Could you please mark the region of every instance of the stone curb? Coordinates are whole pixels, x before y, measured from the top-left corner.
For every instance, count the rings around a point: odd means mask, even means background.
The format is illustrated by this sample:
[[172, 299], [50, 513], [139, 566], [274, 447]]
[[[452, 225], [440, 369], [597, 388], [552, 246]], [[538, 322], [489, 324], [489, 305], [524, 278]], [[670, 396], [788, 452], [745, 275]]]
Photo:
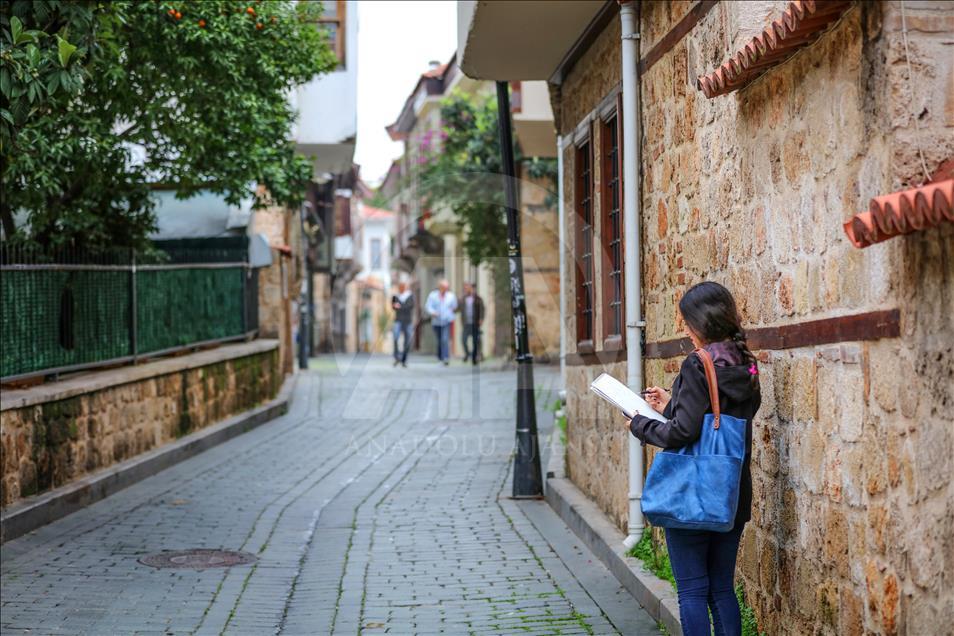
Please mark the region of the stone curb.
[[602, 562], [650, 615], [655, 620], [662, 623], [672, 636], [682, 636], [677, 597], [669, 582], [662, 580], [645, 570], [638, 559], [627, 556], [623, 542], [626, 537], [593, 502], [566, 477], [564, 471], [564, 448], [559, 438], [559, 429], [555, 428], [551, 440], [551, 450], [546, 475], [545, 499], [558, 515]]
[[277, 397], [269, 402], [234, 416], [177, 440], [60, 487], [11, 506], [0, 515], [0, 542], [9, 541], [90, 505], [178, 463], [251, 430], [286, 413], [290, 406], [294, 387], [298, 374], [286, 379]]

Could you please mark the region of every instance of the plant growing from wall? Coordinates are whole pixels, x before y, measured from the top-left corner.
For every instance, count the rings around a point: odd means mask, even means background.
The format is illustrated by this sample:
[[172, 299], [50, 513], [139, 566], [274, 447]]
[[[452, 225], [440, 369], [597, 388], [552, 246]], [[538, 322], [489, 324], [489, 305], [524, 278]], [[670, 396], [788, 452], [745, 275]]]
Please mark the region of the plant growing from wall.
[[675, 591], [676, 585], [666, 547], [654, 540], [651, 529], [646, 527], [638, 543], [629, 550], [628, 555], [636, 558], [642, 561], [647, 570], [659, 578], [669, 582]]
[[0, 215], [6, 238], [48, 246], [67, 245], [95, 248], [110, 246], [142, 246], [154, 223], [149, 183], [159, 182], [186, 197], [200, 188], [224, 195], [231, 204], [260, 191], [253, 191], [255, 184], [262, 185], [276, 203], [297, 206], [310, 173], [309, 160], [296, 156], [288, 135], [295, 115], [286, 97], [289, 90], [334, 67], [336, 62], [316, 21], [321, 3], [215, 0], [174, 2], [13, 0], [0, 8], [0, 95], [0, 168], [5, 189]]
[[[666, 545], [662, 542], [655, 539], [651, 528], [645, 528], [639, 542], [630, 549], [627, 554], [642, 561], [647, 570], [657, 577], [670, 583], [675, 591], [677, 586], [673, 573]], [[747, 604], [742, 584], [738, 583], [735, 588], [736, 597], [740, 608], [742, 627], [742, 636], [766, 636], [759, 629], [753, 608]]]

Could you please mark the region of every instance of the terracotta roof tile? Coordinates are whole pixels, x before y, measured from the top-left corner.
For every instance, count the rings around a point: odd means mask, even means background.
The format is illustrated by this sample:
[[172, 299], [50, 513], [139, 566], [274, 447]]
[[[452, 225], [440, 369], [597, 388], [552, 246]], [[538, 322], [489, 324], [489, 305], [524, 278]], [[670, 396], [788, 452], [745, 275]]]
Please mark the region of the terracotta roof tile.
[[441, 78], [448, 67], [447, 63], [441, 64], [423, 73], [422, 76], [424, 78]]
[[954, 223], [954, 178], [935, 183], [932, 183], [919, 187], [873, 198], [870, 203], [868, 211], [857, 214], [844, 224], [844, 229], [849, 239], [856, 247], [861, 248], [889, 239], [895, 236], [935, 227], [944, 222]]
[[395, 215], [392, 211], [374, 207], [364, 204], [361, 209], [361, 213], [364, 218], [371, 219], [387, 219], [392, 217]]
[[779, 64], [815, 40], [853, 4], [850, 0], [796, 0], [791, 2], [782, 16], [775, 20], [759, 35], [714, 71], [698, 78], [697, 85], [708, 99], [738, 90], [753, 81], [770, 68]]

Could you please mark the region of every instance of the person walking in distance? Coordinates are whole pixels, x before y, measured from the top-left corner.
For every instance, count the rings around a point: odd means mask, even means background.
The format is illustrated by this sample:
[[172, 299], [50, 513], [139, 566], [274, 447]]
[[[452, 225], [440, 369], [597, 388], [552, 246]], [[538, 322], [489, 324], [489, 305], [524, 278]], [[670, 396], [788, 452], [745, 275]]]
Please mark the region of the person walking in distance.
[[473, 283], [468, 282], [464, 284], [464, 295], [461, 308], [463, 327], [462, 340], [465, 353], [464, 362], [472, 358], [473, 365], [477, 365], [481, 350], [480, 346], [481, 328], [484, 317], [484, 305], [480, 296], [476, 294]]
[[[415, 303], [413, 294], [407, 288], [407, 282], [402, 281], [398, 282], [398, 293], [392, 296], [392, 307], [395, 312], [393, 331], [394, 367], [400, 363], [403, 367], [407, 367], [407, 358], [410, 347], [413, 327], [413, 314]], [[403, 334], [403, 348], [399, 347], [399, 341]]]
[[457, 297], [449, 289], [449, 282], [445, 279], [441, 279], [438, 284], [438, 288], [430, 292], [425, 305], [425, 309], [431, 318], [431, 322], [437, 342], [437, 357], [445, 366], [449, 364], [449, 333], [458, 305]]

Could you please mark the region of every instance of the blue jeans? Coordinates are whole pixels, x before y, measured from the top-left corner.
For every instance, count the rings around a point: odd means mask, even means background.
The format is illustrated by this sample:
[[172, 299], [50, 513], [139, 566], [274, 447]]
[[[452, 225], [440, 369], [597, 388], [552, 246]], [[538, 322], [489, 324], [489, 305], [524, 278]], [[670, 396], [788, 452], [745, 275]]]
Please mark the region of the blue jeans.
[[440, 361], [447, 361], [449, 357], [449, 337], [450, 325], [442, 325], [432, 324], [437, 342], [437, 356]]
[[677, 529], [666, 529], [665, 534], [672, 570], [677, 583], [681, 622], [684, 636], [709, 636], [711, 632], [707, 608], [711, 612], [716, 636], [739, 636], [741, 632], [741, 616], [734, 589], [734, 574], [738, 549], [744, 523], [726, 533]]
[[474, 365], [478, 364], [480, 352], [480, 326], [476, 324], [463, 323], [463, 334], [462, 341], [465, 354], [464, 358], [465, 362], [469, 359], [472, 359]]
[[[393, 327], [394, 359], [402, 363], [406, 363], [407, 358], [411, 343], [413, 325], [409, 322], [403, 323], [399, 321], [395, 321]], [[399, 341], [402, 333], [404, 337], [404, 344], [403, 349], [399, 347]]]

